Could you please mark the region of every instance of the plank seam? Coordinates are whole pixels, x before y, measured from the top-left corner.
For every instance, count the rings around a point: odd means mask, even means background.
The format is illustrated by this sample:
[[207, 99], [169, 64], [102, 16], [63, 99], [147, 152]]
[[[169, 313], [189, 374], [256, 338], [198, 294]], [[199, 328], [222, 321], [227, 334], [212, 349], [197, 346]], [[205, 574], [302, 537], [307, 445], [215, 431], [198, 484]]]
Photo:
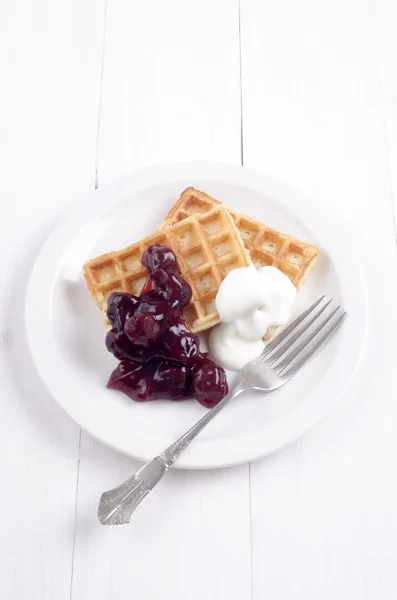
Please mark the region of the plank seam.
[[75, 549], [76, 533], [77, 516], [78, 504], [79, 477], [80, 473], [80, 459], [81, 445], [82, 431], [80, 428], [79, 434], [78, 457], [77, 465], [76, 484], [75, 500], [74, 523], [72, 549], [71, 579], [70, 580], [70, 600], [72, 600], [73, 588], [74, 566]]
[[100, 129], [102, 110], [103, 83], [103, 79], [105, 56], [106, 25], [107, 19], [107, 0], [105, 0], [104, 11], [103, 29], [102, 38], [102, 48], [101, 65], [99, 87], [98, 115], [97, 124], [96, 140], [95, 153], [95, 190], [99, 188], [98, 158]]
[[239, 39], [239, 68], [240, 90], [240, 157], [241, 165], [244, 166], [244, 155], [243, 132], [243, 92], [242, 85], [243, 87], [242, 68], [242, 61], [241, 38], [241, 17], [240, 0], [239, 0], [238, 5], [238, 17]]
[[251, 580], [251, 600], [255, 599], [254, 598], [254, 593], [253, 570], [253, 546], [252, 523], [252, 499], [251, 476], [251, 462], [248, 466], [249, 488], [249, 525], [250, 547], [250, 558]]
[[382, 126], [387, 158], [387, 166], [388, 182], [390, 193], [390, 197], [394, 229], [394, 240], [397, 245], [397, 217], [394, 204], [394, 194], [391, 170], [390, 143], [388, 132], [385, 110], [385, 82], [381, 67], [381, 58], [382, 58], [380, 45], [378, 21], [377, 15], [373, 6], [372, 11], [373, 20], [372, 18], [374, 39], [377, 55], [377, 65], [381, 113]]

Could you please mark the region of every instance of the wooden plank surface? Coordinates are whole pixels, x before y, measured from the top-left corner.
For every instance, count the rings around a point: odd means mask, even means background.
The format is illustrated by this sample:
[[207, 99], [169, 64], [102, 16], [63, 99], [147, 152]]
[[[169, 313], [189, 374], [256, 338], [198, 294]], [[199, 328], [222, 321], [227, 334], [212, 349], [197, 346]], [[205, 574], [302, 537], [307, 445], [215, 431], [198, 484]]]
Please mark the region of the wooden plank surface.
[[379, 68], [381, 88], [382, 110], [385, 142], [388, 155], [388, 164], [390, 176], [390, 184], [393, 201], [395, 225], [397, 229], [397, 39], [396, 35], [397, 25], [397, 4], [392, 0], [382, 0], [374, 4], [374, 25], [376, 33], [377, 46], [376, 50]]
[[[141, 165], [163, 161], [194, 159], [214, 159], [238, 163], [240, 159], [240, 112], [238, 2], [221, 1], [215, 4], [207, 0], [193, 5], [182, 1], [153, 5], [149, 3], [132, 4], [124, 0], [108, 0], [107, 10], [98, 157], [98, 173], [99, 185]], [[73, 600], [84, 600], [92, 594], [99, 600], [110, 598], [125, 600], [135, 597], [143, 600], [180, 598], [217, 600], [221, 598], [249, 598], [251, 593], [249, 474], [248, 466], [219, 471], [199, 472], [170, 472], [162, 484], [142, 504], [130, 527], [112, 529], [101, 527], [96, 520], [96, 508], [101, 493], [123, 481], [137, 469], [137, 463], [117, 455], [83, 434], [81, 450], [73, 587]]]
[[[389, 319], [396, 301], [396, 285], [390, 274], [396, 270], [395, 230], [378, 62], [378, 35], [373, 18], [374, 5], [369, 2], [335, 2], [326, 4], [313, 1], [266, 3], [255, 0], [241, 0], [244, 156], [245, 165], [258, 167], [304, 191], [332, 218], [336, 219], [354, 239], [369, 282], [376, 281], [370, 288], [369, 298], [372, 320], [368, 348], [361, 371], [336, 409], [325, 422], [304, 438], [282, 452], [251, 465], [253, 597], [283, 600], [395, 598], [396, 514], [397, 486], [395, 477], [390, 477], [397, 452], [397, 438], [393, 433], [397, 417], [394, 368], [396, 357], [395, 339], [397, 323]], [[396, 77], [387, 66], [386, 56], [392, 55], [385, 51], [383, 65], [389, 77]]]
[[221, 0], [213, 4], [208, 0], [192, 3], [176, 0], [166, 3], [131, 3], [126, 0], [109, 0], [105, 44], [105, 59], [103, 75], [98, 163], [100, 182], [105, 182], [142, 165], [185, 160], [213, 160], [235, 163], [240, 163], [240, 89], [238, 0]]
[[[0, 61], [2, 76], [0, 123], [1, 280], [0, 301], [0, 458], [2, 530], [0, 538], [1, 597], [8, 600], [167, 599], [306, 600], [391, 600], [397, 598], [397, 480], [395, 474], [396, 439], [396, 307], [397, 121], [397, 9], [394, 0], [336, 0], [332, 3], [248, 0], [190, 3], [181, 1], [141, 3], [124, 0], [55, 2], [18, 0], [0, 5]], [[78, 195], [143, 165], [169, 161], [199, 159], [239, 163], [243, 157], [245, 166], [258, 168], [302, 190], [354, 236], [370, 287], [367, 299], [372, 313], [368, 347], [359, 374], [333, 413], [316, 429], [288, 449], [249, 466], [210, 472], [173, 472], [144, 502], [129, 528], [103, 528], [95, 521], [99, 493], [128, 477], [138, 464], [109, 450], [80, 431], [52, 401], [35, 372], [26, 347], [22, 318], [25, 287], [31, 264], [42, 240]]]
[[44, 0], [31, 1], [1, 2], [0, 19], [1, 110], [0, 115], [0, 239], [1, 246], [0, 275], [2, 283], [0, 294], [0, 447], [1, 510], [2, 520], [0, 540], [0, 596], [6, 600], [69, 600], [71, 584], [79, 436], [79, 428], [57, 407], [40, 381], [33, 367], [24, 336], [24, 301], [28, 274], [39, 247], [55, 219], [62, 214], [76, 194], [93, 188], [95, 180], [95, 153], [98, 112], [103, 18], [103, 2], [91, 1], [82, 3], [60, 0], [55, 3]]

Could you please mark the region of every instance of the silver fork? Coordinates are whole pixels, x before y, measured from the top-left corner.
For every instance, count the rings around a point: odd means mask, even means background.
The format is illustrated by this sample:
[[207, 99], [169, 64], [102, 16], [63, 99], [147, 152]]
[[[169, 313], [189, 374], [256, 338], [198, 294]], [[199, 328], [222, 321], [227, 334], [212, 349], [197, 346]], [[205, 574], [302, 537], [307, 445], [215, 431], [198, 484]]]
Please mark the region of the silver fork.
[[322, 296], [266, 346], [261, 356], [248, 364], [245, 368], [241, 382], [224, 398], [201, 418], [197, 423], [161, 454], [146, 464], [131, 477], [119, 486], [102, 494], [98, 508], [98, 518], [101, 524], [112, 525], [128, 523], [138, 505], [167, 472], [169, 468], [204, 428], [231, 400], [246, 390], [270, 391], [281, 387], [303, 366], [308, 359], [330, 336], [340, 325], [346, 315], [342, 308], [334, 303], [332, 299]]

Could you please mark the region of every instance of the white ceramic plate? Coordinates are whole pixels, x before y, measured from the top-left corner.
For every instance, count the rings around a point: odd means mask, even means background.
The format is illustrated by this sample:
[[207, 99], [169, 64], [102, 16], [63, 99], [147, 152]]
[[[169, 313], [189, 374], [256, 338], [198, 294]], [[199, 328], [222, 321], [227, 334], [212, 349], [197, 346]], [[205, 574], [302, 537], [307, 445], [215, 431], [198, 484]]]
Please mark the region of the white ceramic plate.
[[127, 455], [146, 461], [159, 453], [204, 414], [205, 409], [194, 400], [177, 403], [167, 402], [135, 403], [120, 393], [106, 389], [105, 384], [117, 361], [106, 351], [104, 343], [105, 331], [99, 311], [91, 300], [80, 269], [86, 260], [104, 252], [123, 247], [153, 232], [162, 222], [169, 209], [185, 187], [192, 185], [207, 192], [231, 207], [321, 247], [322, 256], [299, 295], [295, 308], [297, 313], [325, 292], [343, 303], [349, 315], [342, 328], [289, 384], [270, 394], [247, 393], [229, 406], [213, 421], [178, 461], [177, 466], [184, 468], [213, 468], [243, 463], [272, 452], [293, 441], [314, 426], [335, 404], [355, 372], [365, 341], [367, 326], [367, 308], [365, 284], [358, 264], [341, 232], [327, 215], [320, 213], [300, 194], [261, 174], [241, 167], [206, 163], [184, 163], [144, 169], [90, 194], [80, 202], [79, 208], [56, 229], [44, 245], [32, 271], [26, 301], [26, 323], [28, 340], [39, 373], [55, 399], [76, 422], [98, 439]]

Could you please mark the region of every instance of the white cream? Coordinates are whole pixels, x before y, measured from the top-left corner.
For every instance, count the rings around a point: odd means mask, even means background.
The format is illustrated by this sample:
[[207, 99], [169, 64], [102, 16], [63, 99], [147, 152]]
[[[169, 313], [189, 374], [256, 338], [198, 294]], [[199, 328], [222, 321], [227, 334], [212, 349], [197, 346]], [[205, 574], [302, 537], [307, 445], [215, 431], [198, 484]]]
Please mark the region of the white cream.
[[231, 270], [219, 287], [215, 302], [221, 321], [219, 325], [211, 330], [209, 338], [210, 349], [215, 361], [227, 368], [234, 370], [242, 370], [247, 363], [260, 355], [264, 347], [263, 337], [270, 326], [278, 326], [286, 324], [290, 318], [293, 304], [296, 294], [296, 290], [289, 278], [276, 268], [269, 266], [257, 270], [252, 266]]

